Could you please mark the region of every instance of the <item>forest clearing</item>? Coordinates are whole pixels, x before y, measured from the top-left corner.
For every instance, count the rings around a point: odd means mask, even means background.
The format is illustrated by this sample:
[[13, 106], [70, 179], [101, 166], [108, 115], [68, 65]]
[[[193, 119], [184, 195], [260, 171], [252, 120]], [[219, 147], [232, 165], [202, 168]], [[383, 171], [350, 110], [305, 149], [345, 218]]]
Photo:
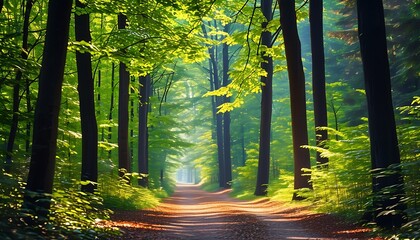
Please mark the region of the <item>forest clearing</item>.
[[75, 0], [0, 0], [0, 239], [233, 239], [420, 239], [420, 0]]

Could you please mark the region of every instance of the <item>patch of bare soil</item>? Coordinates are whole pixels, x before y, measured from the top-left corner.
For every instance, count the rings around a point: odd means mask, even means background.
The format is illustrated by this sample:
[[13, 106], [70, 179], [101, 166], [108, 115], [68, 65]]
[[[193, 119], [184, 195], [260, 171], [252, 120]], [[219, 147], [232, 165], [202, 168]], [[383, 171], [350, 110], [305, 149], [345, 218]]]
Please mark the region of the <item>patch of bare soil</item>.
[[123, 235], [114, 239], [137, 239], [160, 240], [196, 239], [205, 240], [220, 239], [245, 240], [302, 239], [380, 239], [367, 237], [369, 230], [343, 221], [335, 216], [324, 214], [315, 214], [302, 208], [286, 208], [279, 203], [265, 199], [253, 201], [242, 201], [230, 198], [227, 190], [209, 193], [202, 190], [196, 185], [179, 185], [173, 196], [167, 199], [155, 209], [136, 211], [119, 211], [115, 213], [107, 224], [119, 228], [123, 231]]

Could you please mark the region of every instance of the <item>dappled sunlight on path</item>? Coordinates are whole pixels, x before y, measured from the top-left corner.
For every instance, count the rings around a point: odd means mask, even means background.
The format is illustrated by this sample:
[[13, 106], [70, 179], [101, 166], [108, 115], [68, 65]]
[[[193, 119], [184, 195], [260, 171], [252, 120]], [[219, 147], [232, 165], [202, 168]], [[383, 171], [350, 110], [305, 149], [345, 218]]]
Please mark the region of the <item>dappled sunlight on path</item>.
[[[358, 229], [349, 225], [338, 226], [328, 215], [314, 214], [302, 209], [292, 208], [286, 209], [281, 204], [264, 199], [249, 201], [242, 201], [230, 198], [228, 194], [230, 190], [224, 190], [216, 192], [206, 192], [200, 189], [198, 185], [179, 184], [173, 195], [155, 209], [133, 212], [125, 211], [116, 213], [113, 217], [113, 225], [123, 229], [126, 233], [122, 239], [199, 239], [203, 240], [212, 239], [341, 239], [363, 239], [365, 229]], [[318, 227], [323, 229], [314, 229], [314, 225]]]

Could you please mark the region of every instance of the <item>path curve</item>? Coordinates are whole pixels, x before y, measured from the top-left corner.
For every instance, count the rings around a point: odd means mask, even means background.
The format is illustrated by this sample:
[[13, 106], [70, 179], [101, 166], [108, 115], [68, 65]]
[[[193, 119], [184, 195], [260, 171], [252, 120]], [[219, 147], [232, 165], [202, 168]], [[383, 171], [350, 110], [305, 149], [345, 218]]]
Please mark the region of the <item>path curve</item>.
[[206, 192], [200, 189], [198, 185], [181, 184], [176, 187], [175, 193], [156, 208], [151, 210], [133, 211], [119, 211], [112, 218], [112, 224], [122, 229], [126, 233], [118, 239], [156, 239], [160, 240], [169, 239], [173, 240], [182, 239], [190, 240], [237, 239], [264, 239], [268, 240], [281, 239], [368, 239], [363, 232], [368, 230], [345, 224], [341, 224], [331, 216], [311, 213], [305, 210], [293, 208], [285, 208], [281, 204], [264, 199], [252, 201], [242, 201], [228, 197], [229, 190], [223, 190], [215, 192]]

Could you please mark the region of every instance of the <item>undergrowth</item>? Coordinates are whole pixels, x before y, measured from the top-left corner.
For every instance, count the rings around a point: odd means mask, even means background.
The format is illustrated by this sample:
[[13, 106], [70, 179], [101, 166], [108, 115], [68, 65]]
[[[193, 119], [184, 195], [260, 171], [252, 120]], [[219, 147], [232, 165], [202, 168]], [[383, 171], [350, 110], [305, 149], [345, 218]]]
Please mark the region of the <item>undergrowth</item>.
[[203, 191], [213, 192], [219, 190], [220, 190], [220, 188], [219, 183], [210, 183], [206, 182], [201, 184], [201, 189], [205, 190]]
[[73, 179], [69, 182], [59, 182], [54, 186], [54, 190], [51, 196], [51, 206], [47, 221], [41, 221], [29, 210], [22, 207], [25, 188], [25, 183], [22, 178], [23, 177], [7, 174], [3, 172], [0, 175], [0, 239], [106, 239], [119, 234], [119, 230], [115, 228], [105, 227], [101, 222], [109, 219], [113, 210], [135, 210], [154, 207], [159, 204], [161, 198], [168, 197], [168, 193], [162, 188], [155, 190], [146, 189], [128, 184], [127, 178], [121, 178], [117, 182], [110, 176], [101, 175], [98, 190], [93, 194], [79, 191], [81, 182]]
[[[363, 119], [364, 123], [356, 126], [342, 128], [341, 132], [328, 128], [330, 139], [325, 142], [326, 148], [322, 149], [314, 146], [304, 146], [310, 149], [319, 151], [325, 157], [329, 159], [328, 166], [315, 166], [310, 169], [305, 169], [306, 173], [311, 175], [313, 190], [305, 190], [298, 193], [303, 195], [307, 199], [298, 204], [312, 205], [318, 212], [338, 214], [343, 217], [354, 222], [360, 222], [372, 204], [372, 179], [367, 118]], [[396, 116], [399, 123], [397, 130], [400, 144], [401, 164], [397, 166], [392, 166], [384, 172], [391, 172], [400, 171], [404, 178], [405, 197], [398, 203], [405, 206], [405, 222], [400, 229], [385, 230], [376, 228], [374, 224], [368, 222], [367, 226], [373, 228], [375, 233], [388, 239], [420, 239], [420, 178], [419, 174], [420, 164], [420, 110], [420, 97], [415, 97], [411, 106], [399, 107], [400, 115]], [[258, 152], [255, 148], [247, 151], [248, 158], [245, 166], [236, 168], [237, 177], [232, 184], [233, 189], [232, 196], [243, 199], [252, 199], [256, 181], [258, 161]], [[293, 172], [280, 169], [278, 178], [269, 180], [268, 195], [270, 199], [286, 203], [291, 201], [293, 193]], [[396, 214], [395, 210], [382, 212], [382, 214]]]
[[103, 206], [103, 200], [97, 193], [93, 194], [85, 193], [78, 190], [80, 186], [80, 182], [74, 182], [73, 186], [66, 189], [54, 189], [54, 193], [51, 197], [51, 206], [48, 217], [45, 221], [39, 221], [36, 216], [26, 209], [22, 208], [24, 189], [24, 183], [20, 177], [13, 176], [9, 174], [3, 173], [0, 176], [0, 239], [89, 239], [108, 238], [117, 234], [119, 230], [102, 226], [98, 223], [103, 220], [108, 219], [112, 212]]
[[152, 190], [138, 186], [132, 186], [128, 180], [128, 178], [132, 182], [137, 180], [134, 174], [126, 174], [125, 177], [120, 177], [119, 181], [115, 181], [112, 176], [106, 175], [102, 175], [99, 180], [105, 184], [101, 184], [99, 189], [104, 200], [104, 206], [111, 209], [116, 210], [136, 210], [155, 207], [160, 203], [161, 199], [167, 197], [168, 193], [162, 188]]

